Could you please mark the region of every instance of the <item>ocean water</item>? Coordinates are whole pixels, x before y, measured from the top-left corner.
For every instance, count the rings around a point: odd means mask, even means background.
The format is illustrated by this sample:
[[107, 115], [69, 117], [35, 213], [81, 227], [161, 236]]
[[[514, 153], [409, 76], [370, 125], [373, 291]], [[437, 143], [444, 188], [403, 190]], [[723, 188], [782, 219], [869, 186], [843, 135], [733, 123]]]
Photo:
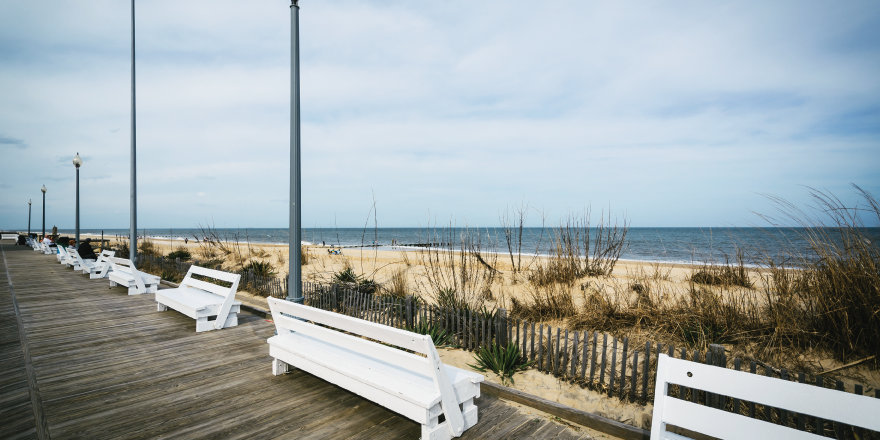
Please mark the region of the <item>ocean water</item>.
[[[747, 263], [757, 264], [764, 255], [781, 256], [792, 250], [809, 255], [809, 244], [801, 237], [802, 229], [716, 228], [646, 228], [629, 228], [626, 248], [621, 257], [625, 260], [686, 263], [705, 262], [724, 262], [728, 257], [732, 262], [740, 249], [745, 253]], [[472, 234], [474, 238], [478, 237], [482, 250], [508, 253], [504, 231], [499, 228], [464, 229], [382, 228], [374, 229], [352, 228], [306, 228], [302, 230], [303, 242], [347, 247], [376, 245], [380, 250], [401, 249], [419, 249], [415, 246], [433, 243], [458, 242], [463, 234]], [[216, 229], [221, 239], [232, 240], [236, 238], [241, 242], [283, 244], [288, 244], [288, 230], [279, 228]], [[556, 231], [552, 228], [524, 228], [521, 253], [547, 255], [550, 251]], [[138, 230], [138, 236], [179, 240], [204, 239], [203, 233], [197, 229], [148, 228]], [[81, 229], [81, 234], [128, 237], [128, 229]], [[880, 243], [880, 228], [869, 228], [864, 230], [874, 243]], [[59, 234], [73, 236], [74, 230], [59, 230]], [[595, 242], [596, 230], [591, 230], [591, 239]], [[397, 246], [392, 247], [392, 239]]]

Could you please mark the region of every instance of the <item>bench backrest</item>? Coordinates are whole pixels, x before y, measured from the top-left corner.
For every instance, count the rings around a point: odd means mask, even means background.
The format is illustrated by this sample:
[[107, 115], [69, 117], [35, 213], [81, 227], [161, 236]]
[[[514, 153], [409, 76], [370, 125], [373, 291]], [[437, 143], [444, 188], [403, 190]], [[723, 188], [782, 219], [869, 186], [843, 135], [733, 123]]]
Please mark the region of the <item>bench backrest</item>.
[[[241, 275], [191, 265], [186, 275], [180, 284], [181, 287], [188, 286], [216, 294], [225, 298], [234, 297], [238, 285], [240, 280]], [[198, 275], [232, 283], [231, 287], [225, 287], [206, 281], [193, 278], [193, 275]]]
[[668, 396], [668, 385], [674, 384], [740, 399], [794, 412], [876, 431], [880, 431], [880, 399], [762, 376], [673, 358], [661, 353], [658, 362], [651, 440], [663, 438], [667, 423], [718, 438], [772, 438], [809, 439], [816, 438], [815, 434], [751, 418], [735, 413], [716, 409]]
[[69, 257], [69, 254], [66, 247], [61, 246], [57, 246], [57, 251], [61, 262], [65, 262]]
[[108, 260], [109, 257], [114, 257], [115, 255], [115, 251], [107, 250], [103, 250], [98, 256], [97, 263], [109, 261]]
[[[430, 336], [415, 333], [287, 301], [271, 297], [267, 298], [278, 335], [296, 332], [402, 367], [434, 379], [435, 386], [440, 395], [443, 409], [453, 431], [459, 434], [463, 431], [463, 418], [459, 409], [451, 383]], [[426, 355], [425, 358], [374, 342], [319, 326], [315, 324], [331, 327]]]
[[142, 275], [136, 268], [129, 258], [127, 259], [112, 257], [107, 258], [111, 266], [111, 270], [118, 273], [117, 276], [127, 274], [132, 276], [136, 285], [138, 290], [142, 292], [146, 290]]
[[98, 259], [95, 264], [95, 268], [92, 272], [96, 274], [102, 279], [112, 268], [109, 258], [115, 256], [115, 251], [105, 250], [98, 255]]
[[77, 249], [76, 249], [72, 247], [68, 250], [68, 254], [71, 260], [77, 263], [80, 267], [84, 267], [86, 265], [85, 264], [83, 260], [79, 254]]

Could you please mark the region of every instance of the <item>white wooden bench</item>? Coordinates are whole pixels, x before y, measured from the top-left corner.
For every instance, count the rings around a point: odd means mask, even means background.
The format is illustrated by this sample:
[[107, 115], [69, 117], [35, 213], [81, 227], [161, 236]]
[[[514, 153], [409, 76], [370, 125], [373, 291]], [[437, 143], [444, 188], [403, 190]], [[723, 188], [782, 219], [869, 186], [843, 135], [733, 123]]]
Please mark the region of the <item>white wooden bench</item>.
[[89, 259], [83, 260], [79, 254], [77, 248], [71, 247], [67, 250], [68, 256], [67, 265], [73, 268], [74, 271], [81, 271], [88, 264], [94, 264], [96, 260]]
[[56, 249], [57, 249], [56, 258], [60, 264], [66, 265], [70, 262], [70, 257], [66, 247], [61, 246], [57, 246]]
[[[484, 379], [482, 375], [443, 364], [430, 337], [270, 297], [268, 301], [278, 334], [268, 339], [273, 360], [273, 375], [287, 373], [288, 365], [298, 368], [360, 395], [423, 425], [421, 440], [445, 440], [461, 436], [463, 432], [477, 423], [478, 413], [472, 399], [480, 396], [480, 383]], [[351, 333], [347, 334], [317, 325], [321, 324]], [[406, 352], [395, 347], [406, 349], [426, 356]], [[442, 413], [445, 417], [444, 423], [437, 422]], [[389, 346], [365, 339], [360, 336], [394, 346]]]
[[107, 258], [111, 266], [108, 277], [112, 286], [120, 285], [128, 288], [128, 295], [152, 293], [156, 292], [160, 281], [159, 277], [138, 271], [129, 259], [111, 257]]
[[99, 256], [99, 259], [95, 262], [94, 267], [90, 268], [89, 277], [91, 279], [96, 279], [107, 278], [112, 269], [112, 266], [108, 259], [115, 256], [115, 251], [104, 250]]
[[[110, 266], [108, 258], [115, 256], [115, 252], [107, 250], [102, 251], [97, 260], [87, 259], [80, 258], [81, 257], [76, 249], [71, 249], [69, 252], [74, 261], [73, 270], [81, 270], [83, 274], [88, 274], [97, 273], [106, 267]], [[103, 277], [90, 277], [91, 279]], [[110, 271], [105, 271], [104, 276]]]
[[[158, 290], [156, 297], [159, 312], [171, 308], [196, 320], [196, 331], [200, 332], [234, 326], [238, 324], [237, 315], [240, 311], [240, 302], [234, 299], [240, 279], [240, 275], [200, 267], [193, 265], [189, 269], [179, 288]], [[193, 274], [232, 283], [230, 287], [225, 287], [194, 278]], [[213, 321], [208, 320], [211, 316], [216, 317]]]
[[41, 249], [42, 253], [49, 255], [53, 254], [57, 254], [57, 248], [54, 248], [47, 243], [41, 243]]
[[4, 240], [9, 239], [18, 241], [18, 234], [0, 234], [0, 239]]
[[668, 385], [674, 384], [740, 399], [794, 412], [876, 431], [880, 431], [880, 399], [762, 376], [673, 358], [661, 353], [658, 363], [651, 434], [651, 440], [670, 439], [680, 440], [689, 438], [665, 430], [667, 423], [713, 437], [727, 439], [813, 439], [824, 438], [811, 433], [717, 409], [668, 396]]

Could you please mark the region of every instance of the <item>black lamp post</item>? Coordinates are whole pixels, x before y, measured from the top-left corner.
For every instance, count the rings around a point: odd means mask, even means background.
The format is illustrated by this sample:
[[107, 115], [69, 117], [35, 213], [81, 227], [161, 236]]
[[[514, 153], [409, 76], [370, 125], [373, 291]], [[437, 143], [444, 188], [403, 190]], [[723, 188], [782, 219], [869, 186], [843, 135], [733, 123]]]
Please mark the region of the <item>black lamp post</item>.
[[73, 160], [73, 164], [75, 165], [76, 169], [76, 201], [75, 236], [76, 246], [80, 245], [80, 208], [79, 185], [79, 169], [83, 162], [78, 153], [78, 151], [76, 156]]
[[32, 205], [32, 201], [29, 199], [28, 203], [29, 207], [29, 211], [28, 230], [28, 236], [30, 236], [31, 230], [31, 217]]
[[44, 239], [46, 235], [45, 232], [45, 197], [47, 190], [47, 189], [44, 184], [41, 189], [41, 190], [43, 194], [43, 203], [42, 224], [42, 235]]

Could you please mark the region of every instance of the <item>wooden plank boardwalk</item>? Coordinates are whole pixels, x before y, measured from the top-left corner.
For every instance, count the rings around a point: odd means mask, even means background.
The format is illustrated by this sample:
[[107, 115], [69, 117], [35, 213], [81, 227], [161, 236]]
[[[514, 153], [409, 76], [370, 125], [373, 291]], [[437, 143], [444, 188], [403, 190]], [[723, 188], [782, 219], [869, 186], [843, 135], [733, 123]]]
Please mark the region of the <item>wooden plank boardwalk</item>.
[[[128, 296], [126, 288], [110, 287], [108, 280], [93, 280], [59, 264], [53, 256], [34, 252], [28, 247], [2, 244], [0, 259], [0, 439], [27, 438], [108, 438], [419, 438], [419, 425], [367, 400], [299, 370], [278, 377], [272, 376], [266, 339], [274, 334], [274, 325], [257, 316], [242, 314], [238, 327], [196, 334], [195, 321], [174, 311], [157, 312], [153, 294]], [[573, 439], [590, 437], [542, 417], [528, 415], [501, 400], [485, 394], [477, 402], [480, 422], [461, 438], [469, 439], [533, 438], [540, 439]]]

